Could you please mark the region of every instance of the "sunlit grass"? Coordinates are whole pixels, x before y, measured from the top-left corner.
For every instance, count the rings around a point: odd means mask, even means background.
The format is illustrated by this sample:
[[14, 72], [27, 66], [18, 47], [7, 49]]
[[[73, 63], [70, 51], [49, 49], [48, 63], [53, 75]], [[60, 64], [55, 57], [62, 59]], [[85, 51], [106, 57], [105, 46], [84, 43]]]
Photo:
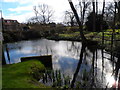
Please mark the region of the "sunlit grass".
[[37, 60], [32, 60], [28, 61], [20, 63], [9, 65], [3, 65], [2, 70], [2, 87], [5, 88], [38, 88], [47, 87], [45, 86], [42, 84], [41, 84], [36, 80], [31, 76], [33, 75], [30, 75], [31, 69], [32, 66], [35, 65], [41, 70], [44, 70], [45, 68], [43, 64], [41, 64], [41, 62]]
[[[98, 40], [102, 40], [103, 32], [95, 32], [83, 31], [84, 34], [87, 39]], [[59, 34], [59, 37], [66, 38], [75, 38], [80, 36], [80, 33], [78, 32], [73, 32], [71, 33]], [[106, 29], [108, 30], [104, 30], [104, 39], [111, 39], [112, 31], [114, 30], [110, 29]], [[116, 39], [120, 39], [120, 37], [119, 32], [120, 34], [120, 29], [115, 29]]]
[[74, 32], [76, 33], [66, 34], [59, 34], [59, 37], [66, 38], [74, 38], [78, 36], [79, 36], [79, 32]]

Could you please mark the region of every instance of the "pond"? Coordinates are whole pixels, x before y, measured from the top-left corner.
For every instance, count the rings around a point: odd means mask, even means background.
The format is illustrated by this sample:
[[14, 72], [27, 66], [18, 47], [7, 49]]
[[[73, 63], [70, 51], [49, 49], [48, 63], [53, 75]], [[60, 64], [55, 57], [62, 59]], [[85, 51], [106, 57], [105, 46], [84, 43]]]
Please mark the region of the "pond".
[[[94, 88], [95, 87], [100, 88], [104, 88], [108, 87], [109, 88], [115, 85], [116, 84], [115, 73], [114, 73], [116, 66], [117, 59], [118, 58], [114, 57], [114, 62], [110, 60], [111, 56], [111, 55], [107, 53], [103, 53], [105, 52], [105, 50], [92, 47], [92, 49], [87, 47], [83, 47], [82, 43], [81, 42], [69, 41], [58, 41], [43, 39], [39, 39], [41, 40], [36, 40], [22, 41], [13, 43], [9, 43], [7, 44], [8, 50], [10, 57], [10, 61], [8, 60], [7, 55], [4, 44], [4, 52], [7, 65], [8, 64], [16, 63], [21, 62], [20, 59], [22, 57], [32, 56], [47, 55], [52, 55], [52, 66], [54, 70], [60, 70], [61, 72], [62, 73], [66, 75], [64, 76], [69, 76], [71, 79], [71, 83], [84, 81], [86, 82], [83, 86], [90, 87], [92, 84]], [[88, 77], [87, 81], [85, 81], [84, 77]]]

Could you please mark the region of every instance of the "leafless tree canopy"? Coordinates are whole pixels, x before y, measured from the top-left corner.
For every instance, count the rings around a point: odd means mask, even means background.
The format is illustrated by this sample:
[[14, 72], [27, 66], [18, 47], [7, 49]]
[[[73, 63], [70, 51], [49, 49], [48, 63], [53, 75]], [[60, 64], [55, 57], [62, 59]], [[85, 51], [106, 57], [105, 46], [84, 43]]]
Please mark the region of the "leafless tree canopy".
[[91, 11], [90, 8], [90, 4], [91, 4], [90, 0], [85, 0], [87, 1], [82, 0], [80, 2], [79, 0], [78, 10], [77, 10], [79, 14], [82, 25], [83, 24], [85, 20], [85, 15], [86, 17], [87, 12]]
[[54, 12], [49, 6], [45, 4], [40, 4], [42, 5], [34, 6], [33, 9], [35, 14], [35, 18], [33, 18], [37, 21], [36, 22], [44, 24], [48, 23], [52, 21], [53, 14]]
[[105, 8], [105, 17], [106, 21], [113, 21], [114, 13], [115, 12], [114, 8], [114, 4], [112, 3], [108, 3], [106, 7]]
[[72, 27], [73, 25], [74, 27], [75, 21], [75, 17], [72, 11], [67, 10], [66, 12], [65, 10], [65, 15], [64, 22], [65, 24]]

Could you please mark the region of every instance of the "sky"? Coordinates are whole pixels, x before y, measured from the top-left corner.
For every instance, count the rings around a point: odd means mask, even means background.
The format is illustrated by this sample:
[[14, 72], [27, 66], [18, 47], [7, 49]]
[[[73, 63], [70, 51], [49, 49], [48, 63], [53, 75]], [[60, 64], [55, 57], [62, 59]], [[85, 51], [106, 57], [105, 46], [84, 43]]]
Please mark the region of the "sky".
[[[62, 22], [64, 18], [64, 13], [66, 10], [70, 10], [71, 9], [69, 5], [68, 0], [0, 0], [0, 10], [2, 10], [2, 14], [3, 18], [7, 19], [11, 19], [18, 20], [18, 22], [23, 23], [21, 22], [26, 22], [29, 18], [35, 16], [33, 9], [33, 6], [36, 6], [40, 4], [46, 4], [48, 5], [53, 9], [54, 13], [53, 22]], [[74, 4], [78, 4], [79, 0], [72, 0]]]

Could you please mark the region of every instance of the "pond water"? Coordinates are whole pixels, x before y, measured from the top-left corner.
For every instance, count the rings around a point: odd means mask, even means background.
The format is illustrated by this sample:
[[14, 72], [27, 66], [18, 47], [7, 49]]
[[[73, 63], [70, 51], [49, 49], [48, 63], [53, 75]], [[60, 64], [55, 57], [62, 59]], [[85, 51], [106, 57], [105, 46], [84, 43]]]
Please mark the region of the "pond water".
[[[43, 39], [39, 39], [41, 40], [35, 40], [23, 41], [12, 43], [8, 43], [7, 45], [10, 57], [10, 61], [8, 60], [6, 50], [4, 44], [4, 51], [5, 57], [7, 64], [9, 64], [21, 62], [20, 59], [22, 57], [32, 56], [45, 55], [52, 55], [52, 66], [54, 70], [59, 70], [64, 74], [67, 76], [69, 75], [71, 79], [71, 82], [78, 82], [82, 80], [81, 78], [85, 76], [89, 78], [86, 83], [86, 86], [89, 87], [92, 83], [93, 87], [103, 88], [110, 87], [114, 86], [115, 82], [114, 71], [116, 67], [114, 66], [117, 64], [113, 63], [117, 61], [117, 58], [114, 57], [114, 62], [108, 59], [111, 58], [111, 55], [107, 53], [102, 53], [105, 51], [102, 49], [95, 49], [93, 46], [92, 49], [91, 49], [87, 47], [84, 47], [84, 50], [82, 50], [83, 47], [81, 42], [69, 41], [58, 41]], [[82, 60], [82, 62], [80, 65], [80, 61]], [[83, 52], [83, 55], [80, 54]], [[82, 59], [79, 58], [81, 57]], [[73, 79], [74, 77], [74, 81]], [[104, 58], [105, 57], [107, 58]]]

